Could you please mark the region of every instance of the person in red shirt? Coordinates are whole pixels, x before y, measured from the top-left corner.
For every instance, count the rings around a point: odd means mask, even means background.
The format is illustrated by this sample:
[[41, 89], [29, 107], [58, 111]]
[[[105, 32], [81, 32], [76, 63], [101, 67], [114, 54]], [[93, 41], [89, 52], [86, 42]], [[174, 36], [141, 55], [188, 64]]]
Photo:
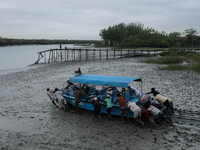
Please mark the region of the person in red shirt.
[[117, 98], [115, 103], [113, 104], [116, 104], [118, 102], [120, 106], [120, 111], [122, 122], [123, 125], [124, 123], [123, 114], [125, 114], [128, 120], [129, 124], [130, 124], [129, 118], [127, 112], [127, 106], [125, 101], [123, 97], [118, 93], [117, 96], [119, 98]]
[[94, 101], [94, 107], [93, 120], [94, 122], [95, 115], [98, 115], [99, 117], [100, 120], [101, 118], [100, 112], [101, 106], [101, 105], [99, 101], [98, 102], [97, 97]]
[[151, 120], [149, 111], [147, 110], [145, 110], [147, 109], [142, 106], [139, 106], [141, 109], [144, 117], [148, 120], [154, 125], [158, 128], [157, 124]]

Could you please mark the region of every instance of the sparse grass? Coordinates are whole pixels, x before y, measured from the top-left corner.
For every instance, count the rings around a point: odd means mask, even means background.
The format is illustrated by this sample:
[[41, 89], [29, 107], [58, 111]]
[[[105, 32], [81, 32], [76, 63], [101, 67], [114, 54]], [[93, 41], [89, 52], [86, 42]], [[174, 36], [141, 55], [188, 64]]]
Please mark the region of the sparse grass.
[[200, 63], [193, 65], [192, 68], [194, 71], [200, 73]]
[[167, 57], [155, 59], [149, 59], [146, 61], [144, 62], [148, 63], [152, 63], [163, 64], [178, 64], [183, 62], [184, 60], [184, 59], [178, 56], [169, 56]]
[[[170, 52], [172, 53], [163, 53], [160, 55], [164, 57], [163, 58], [153, 59], [149, 59], [144, 62], [149, 63], [166, 64], [168, 65], [166, 66], [161, 67], [158, 69], [165, 70], [188, 70], [186, 71], [194, 70], [196, 72], [200, 73], [200, 53], [182, 53], [176, 53]], [[183, 61], [190, 63], [189, 65], [182, 65]]]
[[195, 54], [194, 57], [195, 61], [196, 61], [200, 62], [200, 54], [198, 53], [199, 54]]
[[188, 70], [188, 66], [186, 66], [178, 64], [168, 64], [170, 65], [160, 67], [159, 69], [162, 70]]

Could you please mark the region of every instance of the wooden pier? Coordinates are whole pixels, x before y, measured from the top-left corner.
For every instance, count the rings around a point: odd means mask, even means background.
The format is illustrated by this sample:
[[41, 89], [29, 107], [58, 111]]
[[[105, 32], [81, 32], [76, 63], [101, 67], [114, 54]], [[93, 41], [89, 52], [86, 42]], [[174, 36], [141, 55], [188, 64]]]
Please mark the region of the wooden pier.
[[42, 63], [54, 63], [59, 62], [78, 61], [85, 61], [94, 60], [113, 59], [127, 58], [149, 55], [155, 55], [166, 52], [171, 53], [169, 52], [179, 53], [190, 52], [194, 52], [199, 53], [200, 51], [200, 49], [133, 49], [120, 49], [122, 50], [116, 49], [90, 49], [72, 48], [70, 49], [67, 48], [63, 49], [53, 49], [41, 51], [37, 53], [38, 55], [38, 59], [35, 63], [35, 64]]

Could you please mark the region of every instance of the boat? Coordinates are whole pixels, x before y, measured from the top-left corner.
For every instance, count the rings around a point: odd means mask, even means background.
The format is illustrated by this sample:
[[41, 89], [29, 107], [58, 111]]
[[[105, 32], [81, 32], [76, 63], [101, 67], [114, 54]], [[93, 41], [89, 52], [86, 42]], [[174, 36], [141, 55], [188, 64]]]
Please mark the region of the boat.
[[[110, 96], [112, 103], [116, 102], [118, 92], [121, 91], [118, 89], [124, 89], [128, 87], [129, 83], [134, 82], [140, 82], [141, 84], [141, 91], [142, 89], [142, 80], [141, 78], [133, 77], [113, 76], [99, 75], [86, 74], [83, 74], [79, 75], [74, 75], [76, 76], [70, 78], [69, 81], [74, 84], [70, 86], [67, 90], [64, 90], [63, 95], [63, 96], [68, 103], [74, 106], [75, 104], [75, 100], [74, 91], [76, 87], [77, 86], [82, 89], [85, 93], [89, 93], [89, 95], [81, 95], [81, 101], [79, 105], [79, 109], [80, 108], [88, 110], [93, 110], [94, 108], [92, 103], [91, 100], [87, 100], [89, 96], [96, 96], [102, 100], [105, 100], [106, 96], [107, 95], [111, 95]], [[126, 90], [121, 94], [123, 96], [127, 104], [128, 101], [138, 102], [139, 97], [130, 94], [130, 91]], [[114, 104], [113, 105], [111, 115], [121, 116], [120, 111], [120, 107], [118, 103]], [[107, 106], [105, 102], [100, 101], [101, 105], [101, 112], [107, 114]], [[131, 112], [128, 108], [128, 116], [133, 119], [133, 112]]]

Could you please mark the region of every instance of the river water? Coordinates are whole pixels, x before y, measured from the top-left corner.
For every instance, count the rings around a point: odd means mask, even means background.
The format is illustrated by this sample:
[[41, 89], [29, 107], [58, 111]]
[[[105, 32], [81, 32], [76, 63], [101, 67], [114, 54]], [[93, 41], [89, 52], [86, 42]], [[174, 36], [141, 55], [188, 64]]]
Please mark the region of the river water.
[[[36, 62], [38, 58], [38, 54], [36, 54], [40, 51], [52, 49], [60, 48], [60, 45], [58, 44], [56, 45], [28, 45], [14, 46], [10, 46], [0, 47], [0, 70], [7, 70], [23, 68]], [[62, 48], [66, 47], [68, 48], [79, 47], [72, 44], [64, 44], [63, 43]]]

